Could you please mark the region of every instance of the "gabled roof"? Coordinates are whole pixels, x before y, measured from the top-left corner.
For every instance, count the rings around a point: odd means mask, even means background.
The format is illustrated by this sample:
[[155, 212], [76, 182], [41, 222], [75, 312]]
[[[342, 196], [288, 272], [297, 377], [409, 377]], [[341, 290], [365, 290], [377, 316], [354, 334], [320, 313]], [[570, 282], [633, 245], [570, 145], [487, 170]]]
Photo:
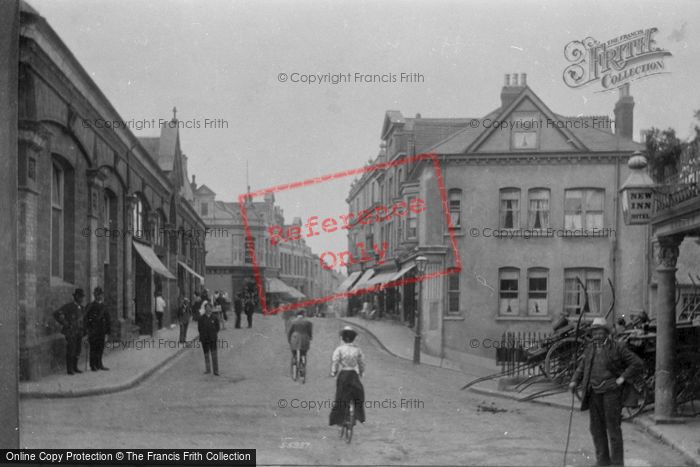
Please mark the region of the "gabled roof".
[[[556, 116], [532, 90], [526, 85], [517, 97], [510, 102], [511, 103], [500, 110], [502, 111], [493, 118], [497, 121], [504, 120], [528, 98], [534, 105], [547, 119], [556, 120]], [[489, 125], [489, 128], [484, 128], [479, 125], [483, 130], [479, 136], [465, 149], [470, 152], [477, 152], [479, 148], [494, 132], [501, 131], [494, 125]], [[577, 149], [584, 151], [588, 148], [567, 128], [558, 128], [565, 138]]]
[[211, 190], [206, 184], [202, 184], [196, 189], [195, 193], [199, 196], [206, 196], [215, 195], [216, 193]]
[[394, 125], [401, 125], [405, 124], [405, 120], [401, 112], [393, 110], [386, 111], [383, 126], [382, 125], [381, 139], [386, 139], [386, 136], [389, 131], [390, 127]]
[[[529, 87], [524, 87], [520, 94], [507, 107], [496, 109], [483, 117], [469, 120], [469, 124], [458, 123], [464, 128], [456, 131], [442, 140], [432, 145], [419, 150], [418, 136], [416, 136], [416, 152], [432, 152], [446, 155], [472, 153], [478, 152], [480, 148], [494, 132], [499, 131], [495, 126], [485, 127], [485, 121], [496, 121], [507, 120], [511, 113], [516, 110], [521, 103], [528, 99], [542, 114], [544, 118], [559, 121], [590, 120], [595, 117], [568, 117], [559, 115], [551, 111]], [[593, 128], [591, 124], [588, 128], [569, 128], [556, 128], [571, 145], [571, 151], [589, 152], [616, 151], [633, 151], [643, 149], [643, 145], [626, 138], [619, 137], [613, 133], [610, 128]], [[604, 119], [608, 117], [599, 116], [594, 118]]]

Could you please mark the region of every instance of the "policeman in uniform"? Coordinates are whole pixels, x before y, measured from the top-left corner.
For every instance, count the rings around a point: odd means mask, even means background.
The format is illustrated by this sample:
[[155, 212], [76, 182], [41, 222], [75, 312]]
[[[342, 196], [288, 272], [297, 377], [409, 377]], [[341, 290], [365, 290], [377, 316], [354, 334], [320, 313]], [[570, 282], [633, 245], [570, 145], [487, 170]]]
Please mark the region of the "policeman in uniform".
[[82, 304], [85, 294], [82, 288], [78, 288], [74, 290], [73, 301], [64, 305], [53, 313], [54, 318], [61, 326], [61, 331], [66, 340], [66, 370], [69, 375], [76, 373], [83, 373], [78, 368], [78, 360], [80, 353], [83, 334], [83, 316], [84, 310]]

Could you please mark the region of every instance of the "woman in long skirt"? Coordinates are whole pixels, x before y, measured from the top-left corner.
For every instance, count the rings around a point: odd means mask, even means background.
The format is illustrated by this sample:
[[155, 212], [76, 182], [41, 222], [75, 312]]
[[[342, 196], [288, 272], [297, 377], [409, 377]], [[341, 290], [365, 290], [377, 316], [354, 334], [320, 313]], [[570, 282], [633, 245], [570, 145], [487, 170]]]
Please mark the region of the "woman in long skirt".
[[365, 422], [364, 403], [364, 389], [360, 379], [365, 369], [364, 357], [361, 350], [354, 342], [357, 332], [349, 326], [345, 326], [340, 332], [343, 343], [334, 350], [332, 357], [331, 376], [338, 375], [336, 389], [335, 402], [330, 414], [329, 425], [342, 425], [345, 419], [345, 414], [350, 403], [354, 401], [355, 411], [355, 420]]

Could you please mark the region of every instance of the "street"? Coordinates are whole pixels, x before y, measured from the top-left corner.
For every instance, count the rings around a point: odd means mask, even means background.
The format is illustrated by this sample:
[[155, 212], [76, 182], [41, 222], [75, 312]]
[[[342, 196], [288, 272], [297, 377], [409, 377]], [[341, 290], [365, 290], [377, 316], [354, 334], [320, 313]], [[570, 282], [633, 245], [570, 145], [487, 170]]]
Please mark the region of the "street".
[[[289, 378], [289, 356], [282, 317], [255, 315], [253, 328], [234, 329], [231, 323], [219, 334], [223, 348], [219, 351], [220, 377], [204, 374], [201, 348], [190, 349], [138, 387], [128, 391], [102, 396], [60, 399], [29, 399], [21, 401], [21, 447], [33, 448], [256, 448], [258, 464], [478, 464], [501, 465], [561, 465], [569, 413], [559, 408], [487, 397], [459, 390], [468, 378], [457, 372], [413, 363], [388, 355], [371, 338], [361, 333], [357, 340], [367, 358], [367, 372], [363, 380], [367, 403], [367, 423], [357, 425], [351, 445], [339, 439], [336, 427], [328, 427], [328, 418], [336, 381], [328, 376], [330, 356], [338, 341], [338, 320], [314, 318], [314, 338], [308, 358], [308, 378], [305, 386]], [[626, 465], [686, 465], [683, 456], [646, 435], [636, 425], [624, 423]], [[588, 432], [588, 414], [575, 411], [568, 460], [569, 465], [594, 465], [592, 440]], [[481, 410], [478, 406], [494, 408], [500, 411]], [[308, 409], [313, 404], [323, 407]]]

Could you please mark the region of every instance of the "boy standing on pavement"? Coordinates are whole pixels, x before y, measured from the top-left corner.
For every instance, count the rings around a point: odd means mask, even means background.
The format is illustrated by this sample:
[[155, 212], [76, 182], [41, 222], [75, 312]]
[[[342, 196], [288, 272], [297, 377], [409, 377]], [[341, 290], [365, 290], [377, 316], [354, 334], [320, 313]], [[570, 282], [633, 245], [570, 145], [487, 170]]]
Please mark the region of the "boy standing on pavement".
[[162, 296], [162, 294], [160, 291], [156, 293], [155, 306], [155, 312], [157, 320], [158, 329], [162, 328], [163, 317], [165, 310], [166, 306], [166, 302]]

